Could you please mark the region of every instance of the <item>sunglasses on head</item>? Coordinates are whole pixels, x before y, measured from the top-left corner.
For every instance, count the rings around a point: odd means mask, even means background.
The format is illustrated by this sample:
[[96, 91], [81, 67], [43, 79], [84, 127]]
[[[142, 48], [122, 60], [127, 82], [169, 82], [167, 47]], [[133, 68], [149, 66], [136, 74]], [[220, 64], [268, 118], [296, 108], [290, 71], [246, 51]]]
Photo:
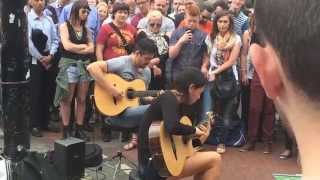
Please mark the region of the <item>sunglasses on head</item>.
[[161, 24], [155, 23], [150, 23], [150, 25], [149, 23], [150, 27], [161, 27]]

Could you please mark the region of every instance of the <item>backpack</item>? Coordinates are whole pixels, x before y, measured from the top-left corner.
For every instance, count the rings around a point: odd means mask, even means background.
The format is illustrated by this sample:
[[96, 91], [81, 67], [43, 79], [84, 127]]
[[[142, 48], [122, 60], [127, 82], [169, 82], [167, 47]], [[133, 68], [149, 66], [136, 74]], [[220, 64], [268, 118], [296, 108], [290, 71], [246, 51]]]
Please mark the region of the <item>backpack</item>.
[[85, 164], [84, 162], [85, 167], [95, 167], [101, 164], [103, 159], [102, 154], [102, 147], [97, 144], [86, 144], [85, 147]]

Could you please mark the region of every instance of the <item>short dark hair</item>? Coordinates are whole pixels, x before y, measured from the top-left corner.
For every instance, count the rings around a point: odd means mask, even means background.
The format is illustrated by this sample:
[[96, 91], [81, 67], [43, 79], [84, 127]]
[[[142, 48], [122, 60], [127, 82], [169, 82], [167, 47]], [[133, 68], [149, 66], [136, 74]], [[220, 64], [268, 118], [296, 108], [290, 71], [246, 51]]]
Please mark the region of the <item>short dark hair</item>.
[[114, 16], [116, 12], [121, 10], [126, 11], [129, 13], [129, 8], [128, 4], [127, 4], [123, 2], [115, 2], [112, 6], [112, 17], [114, 20]]
[[212, 6], [213, 11], [215, 11], [218, 6], [219, 6], [224, 10], [228, 10], [229, 8], [227, 2], [224, 0], [219, 0], [215, 2], [214, 2]]
[[318, 0], [310, 0], [296, 1], [292, 2], [292, 0], [260, 0], [256, 2], [255, 12], [256, 14], [257, 32], [264, 38], [265, 42], [269, 42], [278, 54], [283, 68], [288, 78], [296, 87], [301, 89], [310, 98], [320, 101], [320, 85], [318, 77], [320, 76], [320, 55], [319, 51], [320, 43], [320, 13], [319, 15], [320, 4]]
[[157, 47], [154, 42], [154, 41], [148, 38], [143, 38], [139, 40], [135, 43], [134, 51], [138, 51], [142, 54], [151, 54], [155, 55], [157, 52]]
[[173, 83], [173, 88], [182, 93], [185, 95], [188, 95], [188, 90], [190, 85], [193, 84], [198, 88], [203, 87], [207, 82], [206, 78], [205, 77], [198, 68], [190, 67], [186, 67], [188, 68], [184, 68], [184, 70], [178, 73], [178, 74], [174, 80]]

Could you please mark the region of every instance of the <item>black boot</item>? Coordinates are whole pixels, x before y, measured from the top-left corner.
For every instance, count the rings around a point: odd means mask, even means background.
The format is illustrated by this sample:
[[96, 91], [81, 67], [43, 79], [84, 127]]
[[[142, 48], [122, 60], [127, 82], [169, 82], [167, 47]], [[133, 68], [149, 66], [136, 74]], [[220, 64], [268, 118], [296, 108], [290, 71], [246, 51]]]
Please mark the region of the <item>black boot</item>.
[[72, 136], [71, 132], [68, 125], [67, 126], [63, 126], [62, 135], [62, 139], [66, 139]]
[[90, 141], [90, 137], [84, 132], [83, 125], [80, 125], [76, 124], [75, 135], [75, 137], [83, 140], [87, 142]]

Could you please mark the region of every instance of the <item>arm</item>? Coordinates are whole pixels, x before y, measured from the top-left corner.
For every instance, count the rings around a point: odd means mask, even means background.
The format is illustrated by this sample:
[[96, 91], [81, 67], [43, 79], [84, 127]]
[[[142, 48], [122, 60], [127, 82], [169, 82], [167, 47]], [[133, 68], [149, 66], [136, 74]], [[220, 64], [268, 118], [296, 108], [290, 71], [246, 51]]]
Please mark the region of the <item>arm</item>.
[[249, 40], [250, 36], [249, 31], [246, 31], [243, 35], [243, 40], [242, 38], [243, 45], [240, 54], [240, 73], [241, 81], [243, 84], [247, 84], [248, 77], [247, 76], [247, 58], [249, 50], [249, 45], [250, 47]]
[[59, 46], [59, 39], [57, 31], [56, 26], [50, 18], [51, 30], [51, 34], [52, 42], [51, 40], [52, 45], [51, 43], [50, 55], [54, 55], [57, 51]]
[[77, 53], [81, 54], [90, 54], [94, 53], [94, 47], [93, 38], [91, 33], [88, 29], [89, 28], [84, 27], [87, 29], [87, 34], [88, 43], [86, 45], [85, 49], [82, 50]]
[[177, 37], [176, 30], [172, 35], [170, 44], [174, 44], [170, 46], [169, 47], [169, 58], [173, 60], [174, 59], [179, 55], [181, 49], [184, 44], [191, 41], [192, 39], [192, 33], [190, 31], [186, 31], [181, 37]]
[[69, 39], [69, 35], [68, 30], [66, 23], [63, 23], [59, 28], [60, 32], [61, 42], [65, 50], [76, 53], [78, 53], [86, 48], [86, 45], [82, 44], [79, 45], [77, 44], [72, 43]]
[[168, 93], [163, 94], [162, 99], [160, 100], [164, 125], [166, 129], [169, 134], [178, 135], [190, 135], [195, 133], [196, 129], [193, 127], [186, 125], [181, 124], [179, 121], [180, 121], [180, 117], [178, 114], [179, 110], [179, 106], [178, 102], [174, 94], [168, 92]]
[[95, 81], [95, 83], [98, 83], [99, 85], [100, 86], [108, 92], [110, 92], [116, 99], [121, 98], [122, 94], [122, 92], [120, 92], [112, 86], [112, 82], [108, 82], [104, 77], [104, 73], [108, 73], [108, 66], [106, 62], [104, 61], [97, 61], [88, 65], [87, 69], [89, 72], [91, 76]]
[[104, 44], [97, 43], [96, 46], [96, 55], [97, 61], [103, 61], [104, 60], [103, 57]]
[[224, 71], [230, 67], [234, 64], [235, 64], [237, 59], [239, 56], [241, 45], [241, 40], [240, 42], [235, 44], [231, 51], [229, 58], [229, 59], [216, 69], [211, 73], [216, 74], [218, 74]]

